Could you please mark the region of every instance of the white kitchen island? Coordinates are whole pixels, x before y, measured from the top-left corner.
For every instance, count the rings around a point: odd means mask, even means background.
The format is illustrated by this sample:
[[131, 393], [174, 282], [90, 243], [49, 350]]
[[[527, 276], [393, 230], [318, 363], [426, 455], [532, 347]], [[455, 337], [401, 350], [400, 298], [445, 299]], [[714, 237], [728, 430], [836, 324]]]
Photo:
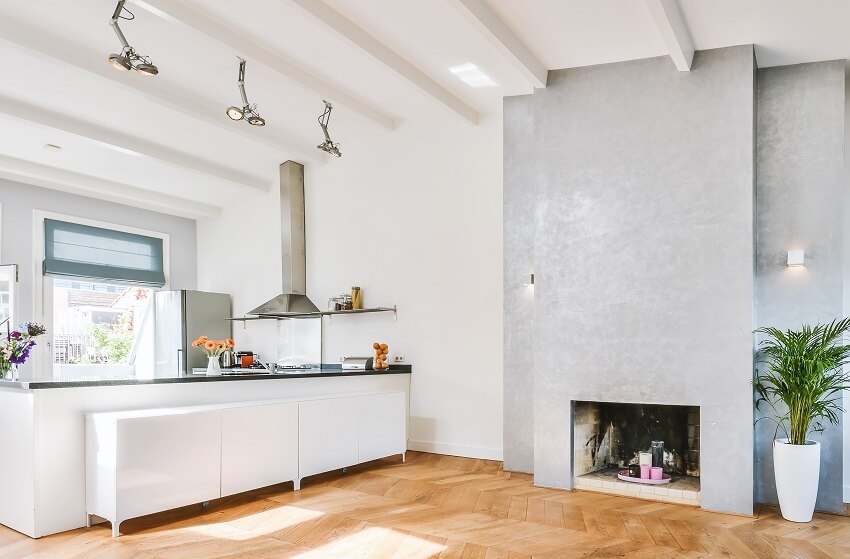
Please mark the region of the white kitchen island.
[[[298, 399], [329, 395], [374, 392], [401, 392], [409, 396], [410, 368], [398, 368], [385, 371], [352, 372], [335, 369], [291, 374], [259, 375], [248, 377], [174, 377], [159, 379], [137, 379], [68, 381], [0, 382], [0, 462], [4, 480], [0, 485], [0, 524], [35, 538], [86, 526], [86, 413], [160, 408], [282, 399]], [[174, 463], [175, 472], [190, 466]]]

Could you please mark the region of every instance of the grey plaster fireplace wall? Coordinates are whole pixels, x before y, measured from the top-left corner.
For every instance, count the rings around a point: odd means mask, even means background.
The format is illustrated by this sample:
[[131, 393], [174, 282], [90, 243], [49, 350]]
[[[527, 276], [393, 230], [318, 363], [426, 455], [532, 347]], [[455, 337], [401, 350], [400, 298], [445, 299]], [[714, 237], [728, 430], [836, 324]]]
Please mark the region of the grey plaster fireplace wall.
[[[758, 325], [797, 329], [802, 323], [826, 322], [843, 315], [843, 281], [844, 129], [845, 73], [843, 60], [763, 69], [758, 71], [757, 184], [757, 247], [756, 294]], [[822, 443], [821, 474], [817, 507], [822, 510], [842, 511], [842, 432], [840, 427], [830, 427], [820, 436], [812, 436]], [[756, 429], [756, 501], [777, 504], [771, 449], [775, 426], [763, 420]], [[788, 249], [805, 249], [806, 261], [804, 269], [788, 269], [785, 264]]]
[[535, 306], [534, 287], [526, 284], [524, 278], [534, 271], [534, 258], [535, 214], [539, 200], [536, 193], [538, 158], [535, 153], [535, 109], [532, 96], [505, 98], [503, 115], [504, 137], [503, 213], [504, 227], [503, 251], [504, 311], [504, 422], [503, 460], [505, 469], [529, 473], [533, 472], [534, 368], [533, 335]]
[[[751, 46], [696, 52], [692, 72], [678, 72], [668, 57], [549, 72], [549, 86], [534, 95], [505, 99], [505, 234], [505, 469], [532, 470], [537, 484], [565, 488], [572, 487], [571, 402], [576, 400], [691, 405], [701, 406], [701, 504], [708, 509], [751, 514], [753, 498], [752, 357], [754, 235], [754, 125], [755, 69]], [[535, 287], [522, 288], [522, 275], [534, 269]]]

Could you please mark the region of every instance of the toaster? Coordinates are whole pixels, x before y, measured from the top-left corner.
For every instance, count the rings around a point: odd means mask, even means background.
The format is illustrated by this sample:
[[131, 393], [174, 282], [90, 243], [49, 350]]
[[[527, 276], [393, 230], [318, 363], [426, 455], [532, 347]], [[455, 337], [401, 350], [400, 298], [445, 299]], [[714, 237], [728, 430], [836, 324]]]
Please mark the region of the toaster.
[[342, 370], [373, 370], [373, 357], [344, 357], [342, 364]]

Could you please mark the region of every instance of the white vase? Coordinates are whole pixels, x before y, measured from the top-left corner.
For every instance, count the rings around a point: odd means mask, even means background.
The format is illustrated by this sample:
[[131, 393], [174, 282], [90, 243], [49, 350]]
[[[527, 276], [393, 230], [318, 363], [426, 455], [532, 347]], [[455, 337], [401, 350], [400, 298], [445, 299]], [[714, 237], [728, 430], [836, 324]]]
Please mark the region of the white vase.
[[804, 445], [793, 445], [789, 443], [789, 439], [778, 439], [774, 441], [773, 455], [776, 487], [782, 516], [787, 520], [795, 522], [810, 522], [813, 515], [818, 491], [820, 463], [820, 443], [809, 441]]
[[221, 370], [218, 356], [208, 356], [208, 365], [206, 375], [221, 375]]

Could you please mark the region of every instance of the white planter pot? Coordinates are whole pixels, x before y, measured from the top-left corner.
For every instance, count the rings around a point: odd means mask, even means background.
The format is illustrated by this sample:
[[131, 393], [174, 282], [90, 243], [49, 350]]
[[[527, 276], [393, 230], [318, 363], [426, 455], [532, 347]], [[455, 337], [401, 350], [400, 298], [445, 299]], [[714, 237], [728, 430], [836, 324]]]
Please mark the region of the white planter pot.
[[795, 522], [809, 522], [812, 518], [816, 501], [819, 481], [820, 459], [820, 443], [809, 441], [804, 445], [790, 445], [788, 439], [778, 439], [774, 441], [773, 453], [776, 487], [782, 515], [787, 520]]

